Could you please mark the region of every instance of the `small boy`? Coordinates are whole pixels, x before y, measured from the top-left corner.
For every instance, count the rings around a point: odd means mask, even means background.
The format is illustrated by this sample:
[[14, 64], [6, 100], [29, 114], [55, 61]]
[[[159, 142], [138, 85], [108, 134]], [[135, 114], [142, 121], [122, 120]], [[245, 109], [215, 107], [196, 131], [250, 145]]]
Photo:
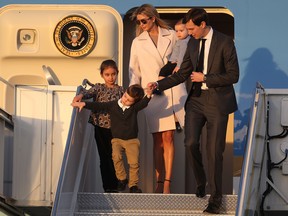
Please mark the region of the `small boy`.
[[[158, 79], [160, 80], [178, 71], [183, 61], [183, 57], [184, 57], [187, 47], [188, 42], [190, 39], [190, 35], [189, 37], [188, 31], [185, 24], [183, 24], [183, 19], [182, 17], [175, 25], [175, 29], [178, 40], [177, 41], [173, 48], [172, 53], [167, 64], [162, 67], [159, 73], [159, 75]], [[181, 132], [182, 128], [174, 113], [176, 129], [177, 132]], [[156, 89], [152, 92], [157, 95], [161, 95], [163, 93], [162, 92]]]
[[178, 39], [174, 47], [171, 55], [167, 64], [162, 67], [160, 71], [159, 76], [160, 79], [166, 77], [179, 70], [185, 53], [187, 48], [187, 44], [190, 39], [190, 37], [186, 28], [185, 24], [183, 24], [183, 19], [181, 19], [175, 24], [175, 28], [176, 34]]
[[151, 98], [152, 90], [146, 88], [146, 96], [144, 96], [144, 90], [140, 85], [136, 84], [130, 86], [125, 92], [121, 98], [121, 99], [109, 102], [74, 102], [70, 105], [74, 107], [78, 107], [80, 112], [84, 108], [94, 111], [105, 111], [109, 112], [111, 120], [111, 129], [113, 138], [112, 141], [112, 157], [115, 169], [116, 175], [119, 181], [118, 184], [118, 191], [124, 191], [128, 182], [123, 160], [122, 153], [125, 149], [127, 159], [129, 166], [129, 183], [130, 193], [139, 193], [143, 192], [138, 188], [139, 176], [139, 158], [140, 142], [138, 138], [138, 129], [137, 116], [138, 112], [147, 106]]

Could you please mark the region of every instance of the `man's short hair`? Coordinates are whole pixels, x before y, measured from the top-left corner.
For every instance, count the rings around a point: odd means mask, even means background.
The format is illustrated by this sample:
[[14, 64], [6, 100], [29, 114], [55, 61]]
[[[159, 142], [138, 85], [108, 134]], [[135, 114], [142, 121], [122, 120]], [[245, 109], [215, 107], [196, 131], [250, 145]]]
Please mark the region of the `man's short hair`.
[[184, 17], [183, 22], [184, 23], [186, 24], [189, 20], [193, 20], [192, 21], [195, 25], [200, 26], [201, 22], [203, 21], [207, 24], [205, 25], [210, 25], [209, 22], [209, 18], [207, 12], [202, 8], [191, 8]]

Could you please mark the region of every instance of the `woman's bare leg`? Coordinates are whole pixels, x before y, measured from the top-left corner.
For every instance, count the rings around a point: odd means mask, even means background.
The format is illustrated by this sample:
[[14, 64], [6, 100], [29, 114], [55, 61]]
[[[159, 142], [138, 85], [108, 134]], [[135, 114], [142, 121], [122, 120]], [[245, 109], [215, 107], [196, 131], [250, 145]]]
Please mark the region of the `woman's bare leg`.
[[163, 193], [164, 179], [165, 178], [164, 173], [165, 173], [164, 166], [164, 160], [163, 155], [164, 153], [163, 148], [162, 137], [162, 133], [160, 132], [156, 132], [158, 133], [153, 133], [153, 140], [154, 144], [153, 148], [154, 158], [154, 162], [156, 177], [157, 185], [155, 191], [155, 193]]
[[162, 133], [163, 147], [164, 152], [163, 152], [165, 171], [165, 175], [164, 182], [163, 193], [170, 193], [170, 185], [171, 181], [173, 164], [174, 156], [174, 130], [170, 130], [172, 131], [166, 131]]

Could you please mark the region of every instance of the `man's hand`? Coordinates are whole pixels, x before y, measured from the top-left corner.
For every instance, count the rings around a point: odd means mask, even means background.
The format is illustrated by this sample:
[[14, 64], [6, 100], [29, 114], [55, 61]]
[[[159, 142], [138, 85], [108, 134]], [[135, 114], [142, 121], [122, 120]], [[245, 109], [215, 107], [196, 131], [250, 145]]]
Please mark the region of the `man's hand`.
[[147, 84], [147, 89], [150, 89], [152, 92], [155, 88], [156, 90], [158, 86], [158, 83], [156, 82], [151, 82]]
[[190, 76], [192, 82], [203, 82], [204, 80], [204, 74], [200, 72], [192, 72], [192, 74]]

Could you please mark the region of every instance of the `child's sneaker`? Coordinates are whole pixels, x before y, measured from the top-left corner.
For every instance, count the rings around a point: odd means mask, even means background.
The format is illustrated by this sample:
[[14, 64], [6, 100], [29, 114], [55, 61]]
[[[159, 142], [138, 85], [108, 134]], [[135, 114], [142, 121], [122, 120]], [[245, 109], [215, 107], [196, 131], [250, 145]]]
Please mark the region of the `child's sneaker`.
[[124, 191], [126, 188], [126, 184], [127, 186], [128, 180], [126, 179], [122, 180], [118, 180], [118, 184], [117, 189], [119, 191]]
[[139, 187], [138, 189], [138, 186], [132, 186], [130, 189], [130, 193], [142, 193], [142, 191]]

